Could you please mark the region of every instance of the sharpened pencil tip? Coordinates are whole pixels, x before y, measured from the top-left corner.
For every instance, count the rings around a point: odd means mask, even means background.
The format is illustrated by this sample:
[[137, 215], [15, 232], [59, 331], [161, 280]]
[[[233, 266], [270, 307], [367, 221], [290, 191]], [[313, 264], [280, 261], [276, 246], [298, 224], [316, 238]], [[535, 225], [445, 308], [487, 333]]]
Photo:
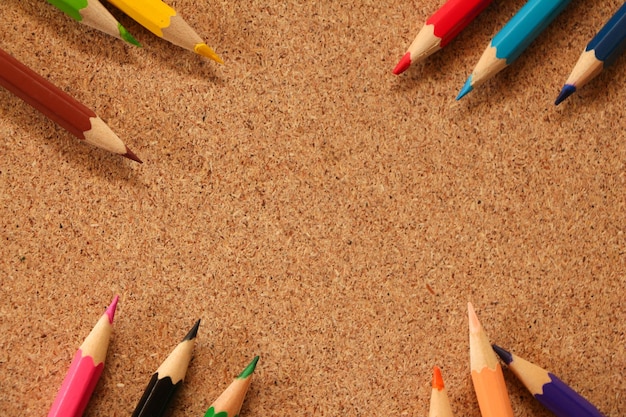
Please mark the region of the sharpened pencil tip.
[[456, 98], [457, 101], [473, 90], [472, 82], [473, 78], [471, 75], [470, 76], [466, 81]]
[[115, 313], [119, 298], [118, 294], [113, 299], [111, 303], [106, 310], [105, 313], [108, 317], [110, 325], [111, 324], [113, 323]]
[[470, 332], [475, 333], [480, 331], [482, 326], [478, 318], [474, 308], [471, 302], [468, 302], [468, 308], [469, 326]]
[[198, 44], [194, 46], [194, 51], [198, 54], [211, 59], [218, 63], [223, 64], [224, 64], [223, 60], [219, 57], [215, 51], [207, 45], [203, 43], [202, 44]]
[[492, 348], [501, 359], [508, 365], [513, 361], [513, 357], [511, 353], [500, 347], [495, 344], [492, 344]]
[[187, 341], [195, 339], [197, 335], [198, 330], [200, 323], [200, 318], [194, 325], [192, 328], [184, 338], [183, 341]]
[[433, 366], [433, 371], [432, 388], [436, 389], [439, 391], [443, 390], [445, 387], [440, 368], [437, 366]]
[[142, 47], [142, 45], [125, 29], [122, 25], [118, 23], [118, 29], [120, 36], [120, 38], [128, 43], [133, 45], [135, 46]]
[[256, 367], [257, 363], [259, 359], [259, 356], [255, 356], [253, 360], [250, 363], [241, 373], [238, 377], [239, 379], [243, 379], [248, 377], [249, 376], [253, 373]]
[[574, 85], [570, 84], [565, 84], [555, 101], [555, 105], [559, 104], [571, 95], [576, 91], [576, 87]]
[[409, 68], [411, 64], [411, 59], [410, 52], [407, 52], [401, 59], [393, 70], [393, 74], [398, 75], [400, 74]]
[[127, 147], [126, 148], [126, 153], [122, 155], [127, 158], [135, 161], [139, 163], [144, 163]]

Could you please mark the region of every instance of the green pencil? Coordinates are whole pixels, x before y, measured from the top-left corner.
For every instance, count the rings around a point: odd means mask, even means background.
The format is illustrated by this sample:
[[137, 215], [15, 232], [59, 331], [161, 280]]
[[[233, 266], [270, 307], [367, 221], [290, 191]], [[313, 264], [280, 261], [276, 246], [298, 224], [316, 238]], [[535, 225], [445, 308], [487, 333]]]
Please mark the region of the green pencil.
[[238, 417], [246, 394], [251, 381], [252, 375], [260, 356], [256, 356], [246, 368], [241, 373], [213, 403], [206, 412], [205, 417]]
[[120, 24], [98, 0], [46, 0], [50, 3], [77, 21], [125, 41], [136, 46], [141, 46], [139, 42]]

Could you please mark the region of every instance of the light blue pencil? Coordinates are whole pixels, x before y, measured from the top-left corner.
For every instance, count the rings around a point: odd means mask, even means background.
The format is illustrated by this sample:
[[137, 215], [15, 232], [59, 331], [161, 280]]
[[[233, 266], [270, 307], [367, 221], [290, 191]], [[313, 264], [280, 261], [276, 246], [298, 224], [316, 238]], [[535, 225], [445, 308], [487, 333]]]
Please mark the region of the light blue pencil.
[[485, 51], [457, 97], [458, 100], [505, 68], [521, 55], [524, 51], [536, 38], [572, 0], [529, 0], [495, 36]]

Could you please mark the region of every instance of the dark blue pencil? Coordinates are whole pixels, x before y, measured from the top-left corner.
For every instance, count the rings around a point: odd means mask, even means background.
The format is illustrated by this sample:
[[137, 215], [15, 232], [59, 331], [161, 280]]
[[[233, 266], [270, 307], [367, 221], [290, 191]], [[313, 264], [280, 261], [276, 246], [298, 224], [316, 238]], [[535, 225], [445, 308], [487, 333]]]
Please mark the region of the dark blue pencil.
[[585, 50], [581, 55], [555, 102], [556, 106], [596, 76], [601, 73], [604, 67], [609, 65], [622, 53], [626, 46], [626, 2], [616, 12], [587, 45]]
[[558, 417], [605, 417], [591, 403], [555, 376], [542, 368], [515, 355], [496, 345], [492, 345], [494, 350], [516, 376], [526, 387], [530, 391], [533, 396]]

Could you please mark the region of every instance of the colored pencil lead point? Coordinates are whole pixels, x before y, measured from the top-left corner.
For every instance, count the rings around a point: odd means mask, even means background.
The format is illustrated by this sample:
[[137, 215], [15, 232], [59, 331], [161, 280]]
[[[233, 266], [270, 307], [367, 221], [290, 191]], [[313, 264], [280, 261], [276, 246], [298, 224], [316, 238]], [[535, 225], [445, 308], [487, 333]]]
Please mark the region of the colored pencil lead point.
[[482, 327], [482, 326], [478, 318], [474, 308], [471, 302], [468, 302], [468, 310], [469, 326], [470, 332], [475, 333], [481, 331]]
[[467, 94], [473, 90], [472, 81], [473, 78], [470, 74], [470, 76], [466, 81], [456, 98], [456, 100], [459, 100]]
[[501, 359], [508, 365], [513, 361], [513, 358], [511, 353], [500, 347], [495, 344], [492, 344], [492, 348]]
[[127, 146], [126, 148], [126, 153], [122, 155], [127, 158], [135, 161], [139, 163], [143, 163], [143, 161], [138, 158]]
[[242, 379], [243, 379], [251, 375], [254, 371], [256, 367], [257, 363], [259, 359], [259, 356], [255, 356], [248, 366], [245, 368], [237, 378]]
[[436, 389], [440, 391], [444, 389], [445, 387], [443, 379], [440, 368], [434, 365], [433, 369], [433, 373], [432, 388]]
[[183, 340], [183, 341], [187, 341], [195, 339], [197, 335], [198, 330], [200, 323], [200, 319], [199, 319], [188, 333]]
[[396, 66], [393, 71], [393, 74], [398, 75], [405, 71], [410, 67], [411, 63], [411, 59], [410, 52], [407, 52], [401, 59]]
[[118, 28], [121, 39], [122, 39], [128, 43], [139, 47], [143, 47], [142, 46], [122, 25], [118, 23]]
[[251, 378], [260, 356], [256, 356], [244, 370], [232, 382], [212, 404], [206, 412], [204, 417], [237, 417], [241, 409], [248, 389], [251, 382]]
[[555, 101], [555, 105], [559, 104], [571, 95], [576, 91], [576, 86], [569, 84], [565, 84]]
[[109, 319], [109, 323], [113, 323], [115, 313], [119, 298], [118, 294], [113, 299], [111, 303], [105, 312]]
[[194, 51], [198, 54], [205, 57], [209, 58], [220, 64], [224, 64], [223, 60], [217, 54], [214, 50], [207, 45], [203, 43], [202, 44], [198, 44], [194, 47]]

